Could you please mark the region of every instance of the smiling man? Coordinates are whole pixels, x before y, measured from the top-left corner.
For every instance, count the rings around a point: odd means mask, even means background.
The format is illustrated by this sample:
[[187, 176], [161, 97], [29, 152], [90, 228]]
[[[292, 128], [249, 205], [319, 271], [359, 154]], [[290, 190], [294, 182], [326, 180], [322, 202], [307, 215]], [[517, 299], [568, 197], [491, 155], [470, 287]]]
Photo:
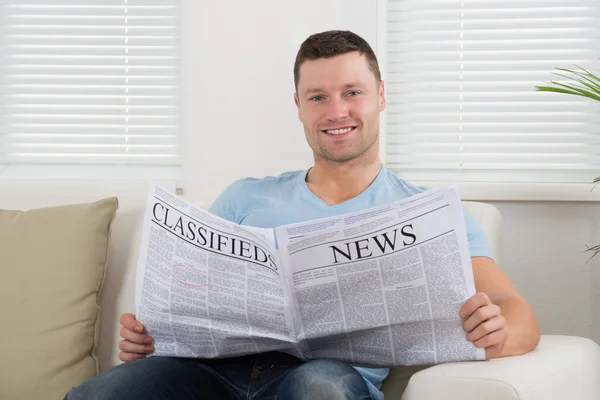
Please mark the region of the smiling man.
[[[386, 106], [384, 87], [375, 55], [368, 43], [354, 33], [346, 31], [329, 31], [310, 36], [300, 47], [294, 67], [295, 92], [294, 99], [307, 141], [314, 154], [314, 165], [306, 170], [289, 172], [276, 177], [242, 179], [229, 186], [213, 204], [211, 212], [239, 224], [262, 227], [270, 227], [347, 213], [389, 203], [424, 191], [398, 178], [383, 166], [379, 158], [379, 116]], [[335, 360], [314, 360], [305, 362], [285, 353], [275, 352], [218, 360], [181, 359], [162, 357], [144, 357], [153, 350], [152, 341], [132, 314], [124, 314], [121, 319], [120, 359], [126, 362], [75, 388], [67, 395], [67, 399], [147, 399], [156, 398], [191, 399], [384, 399], [379, 389], [389, 370], [380, 368], [358, 368]], [[485, 236], [471, 215], [465, 209], [465, 220], [477, 294], [467, 301], [460, 311], [467, 340], [484, 349], [487, 359], [526, 353], [538, 344], [540, 333], [531, 308], [492, 259]]]

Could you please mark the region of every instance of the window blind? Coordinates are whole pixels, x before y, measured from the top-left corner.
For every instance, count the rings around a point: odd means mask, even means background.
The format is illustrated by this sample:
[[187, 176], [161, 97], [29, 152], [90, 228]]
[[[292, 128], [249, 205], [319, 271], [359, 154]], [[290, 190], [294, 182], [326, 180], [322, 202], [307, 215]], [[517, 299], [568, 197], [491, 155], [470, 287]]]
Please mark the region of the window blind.
[[573, 69], [575, 64], [600, 75], [600, 0], [387, 0], [386, 54], [387, 130], [386, 150], [387, 166], [404, 178], [419, 180], [559, 182], [590, 182], [593, 177], [600, 175], [600, 103], [585, 98], [561, 94], [537, 92], [534, 86], [546, 84], [550, 80], [567, 81], [551, 73], [558, 67]]
[[0, 164], [39, 163], [64, 164], [78, 163], [113, 164], [179, 165], [179, 6], [177, 0], [0, 0]]

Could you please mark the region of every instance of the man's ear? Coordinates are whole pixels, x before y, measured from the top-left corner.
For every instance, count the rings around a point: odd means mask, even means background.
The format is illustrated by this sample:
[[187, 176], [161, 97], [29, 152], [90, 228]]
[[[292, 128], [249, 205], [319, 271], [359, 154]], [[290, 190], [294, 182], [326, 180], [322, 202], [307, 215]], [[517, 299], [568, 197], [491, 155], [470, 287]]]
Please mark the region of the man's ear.
[[384, 81], [382, 80], [380, 84], [379, 101], [379, 110], [380, 112], [385, 110], [386, 106], [385, 89]]
[[298, 111], [298, 117], [300, 120], [300, 105], [299, 100], [297, 94], [297, 92], [295, 92], [293, 96], [294, 97], [294, 101], [297, 107]]

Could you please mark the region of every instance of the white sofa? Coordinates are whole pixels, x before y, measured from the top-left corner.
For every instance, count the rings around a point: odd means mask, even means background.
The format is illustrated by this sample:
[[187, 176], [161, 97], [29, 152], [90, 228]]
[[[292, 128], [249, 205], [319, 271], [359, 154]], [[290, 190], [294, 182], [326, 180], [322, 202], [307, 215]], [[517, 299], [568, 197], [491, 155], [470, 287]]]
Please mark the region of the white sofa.
[[[420, 400], [447, 399], [526, 400], [596, 400], [600, 399], [600, 347], [592, 341], [584, 338], [568, 336], [543, 336], [541, 343], [536, 350], [523, 356], [480, 362], [449, 363], [426, 368], [395, 368], [384, 383], [384, 391], [387, 399]], [[118, 363], [119, 317], [123, 312], [134, 312], [135, 271], [140, 235], [141, 220], [149, 183], [136, 181], [20, 181], [0, 180], [0, 209], [27, 209], [66, 204], [95, 201], [103, 197], [118, 196], [120, 205], [113, 226], [108, 268], [100, 300], [100, 336], [97, 351], [102, 372]], [[487, 235], [494, 255], [497, 259], [500, 251], [501, 217], [496, 208], [486, 204], [465, 202], [466, 206], [480, 223]], [[196, 203], [206, 206], [211, 199], [197, 199]], [[173, 182], [158, 182], [168, 188], [174, 189]]]

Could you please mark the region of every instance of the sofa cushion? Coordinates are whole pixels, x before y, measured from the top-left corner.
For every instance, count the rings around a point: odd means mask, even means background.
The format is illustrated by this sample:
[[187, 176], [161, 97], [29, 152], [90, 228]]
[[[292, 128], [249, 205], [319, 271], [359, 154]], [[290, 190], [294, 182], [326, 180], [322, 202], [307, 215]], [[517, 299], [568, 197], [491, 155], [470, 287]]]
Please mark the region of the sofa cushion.
[[118, 205], [118, 199], [113, 197], [91, 203], [60, 206], [22, 211], [0, 210], [0, 317], [2, 324], [0, 331], [0, 399], [62, 399], [70, 388], [97, 374], [99, 369], [95, 351], [97, 342], [99, 314], [98, 298], [105, 274], [111, 227]]

